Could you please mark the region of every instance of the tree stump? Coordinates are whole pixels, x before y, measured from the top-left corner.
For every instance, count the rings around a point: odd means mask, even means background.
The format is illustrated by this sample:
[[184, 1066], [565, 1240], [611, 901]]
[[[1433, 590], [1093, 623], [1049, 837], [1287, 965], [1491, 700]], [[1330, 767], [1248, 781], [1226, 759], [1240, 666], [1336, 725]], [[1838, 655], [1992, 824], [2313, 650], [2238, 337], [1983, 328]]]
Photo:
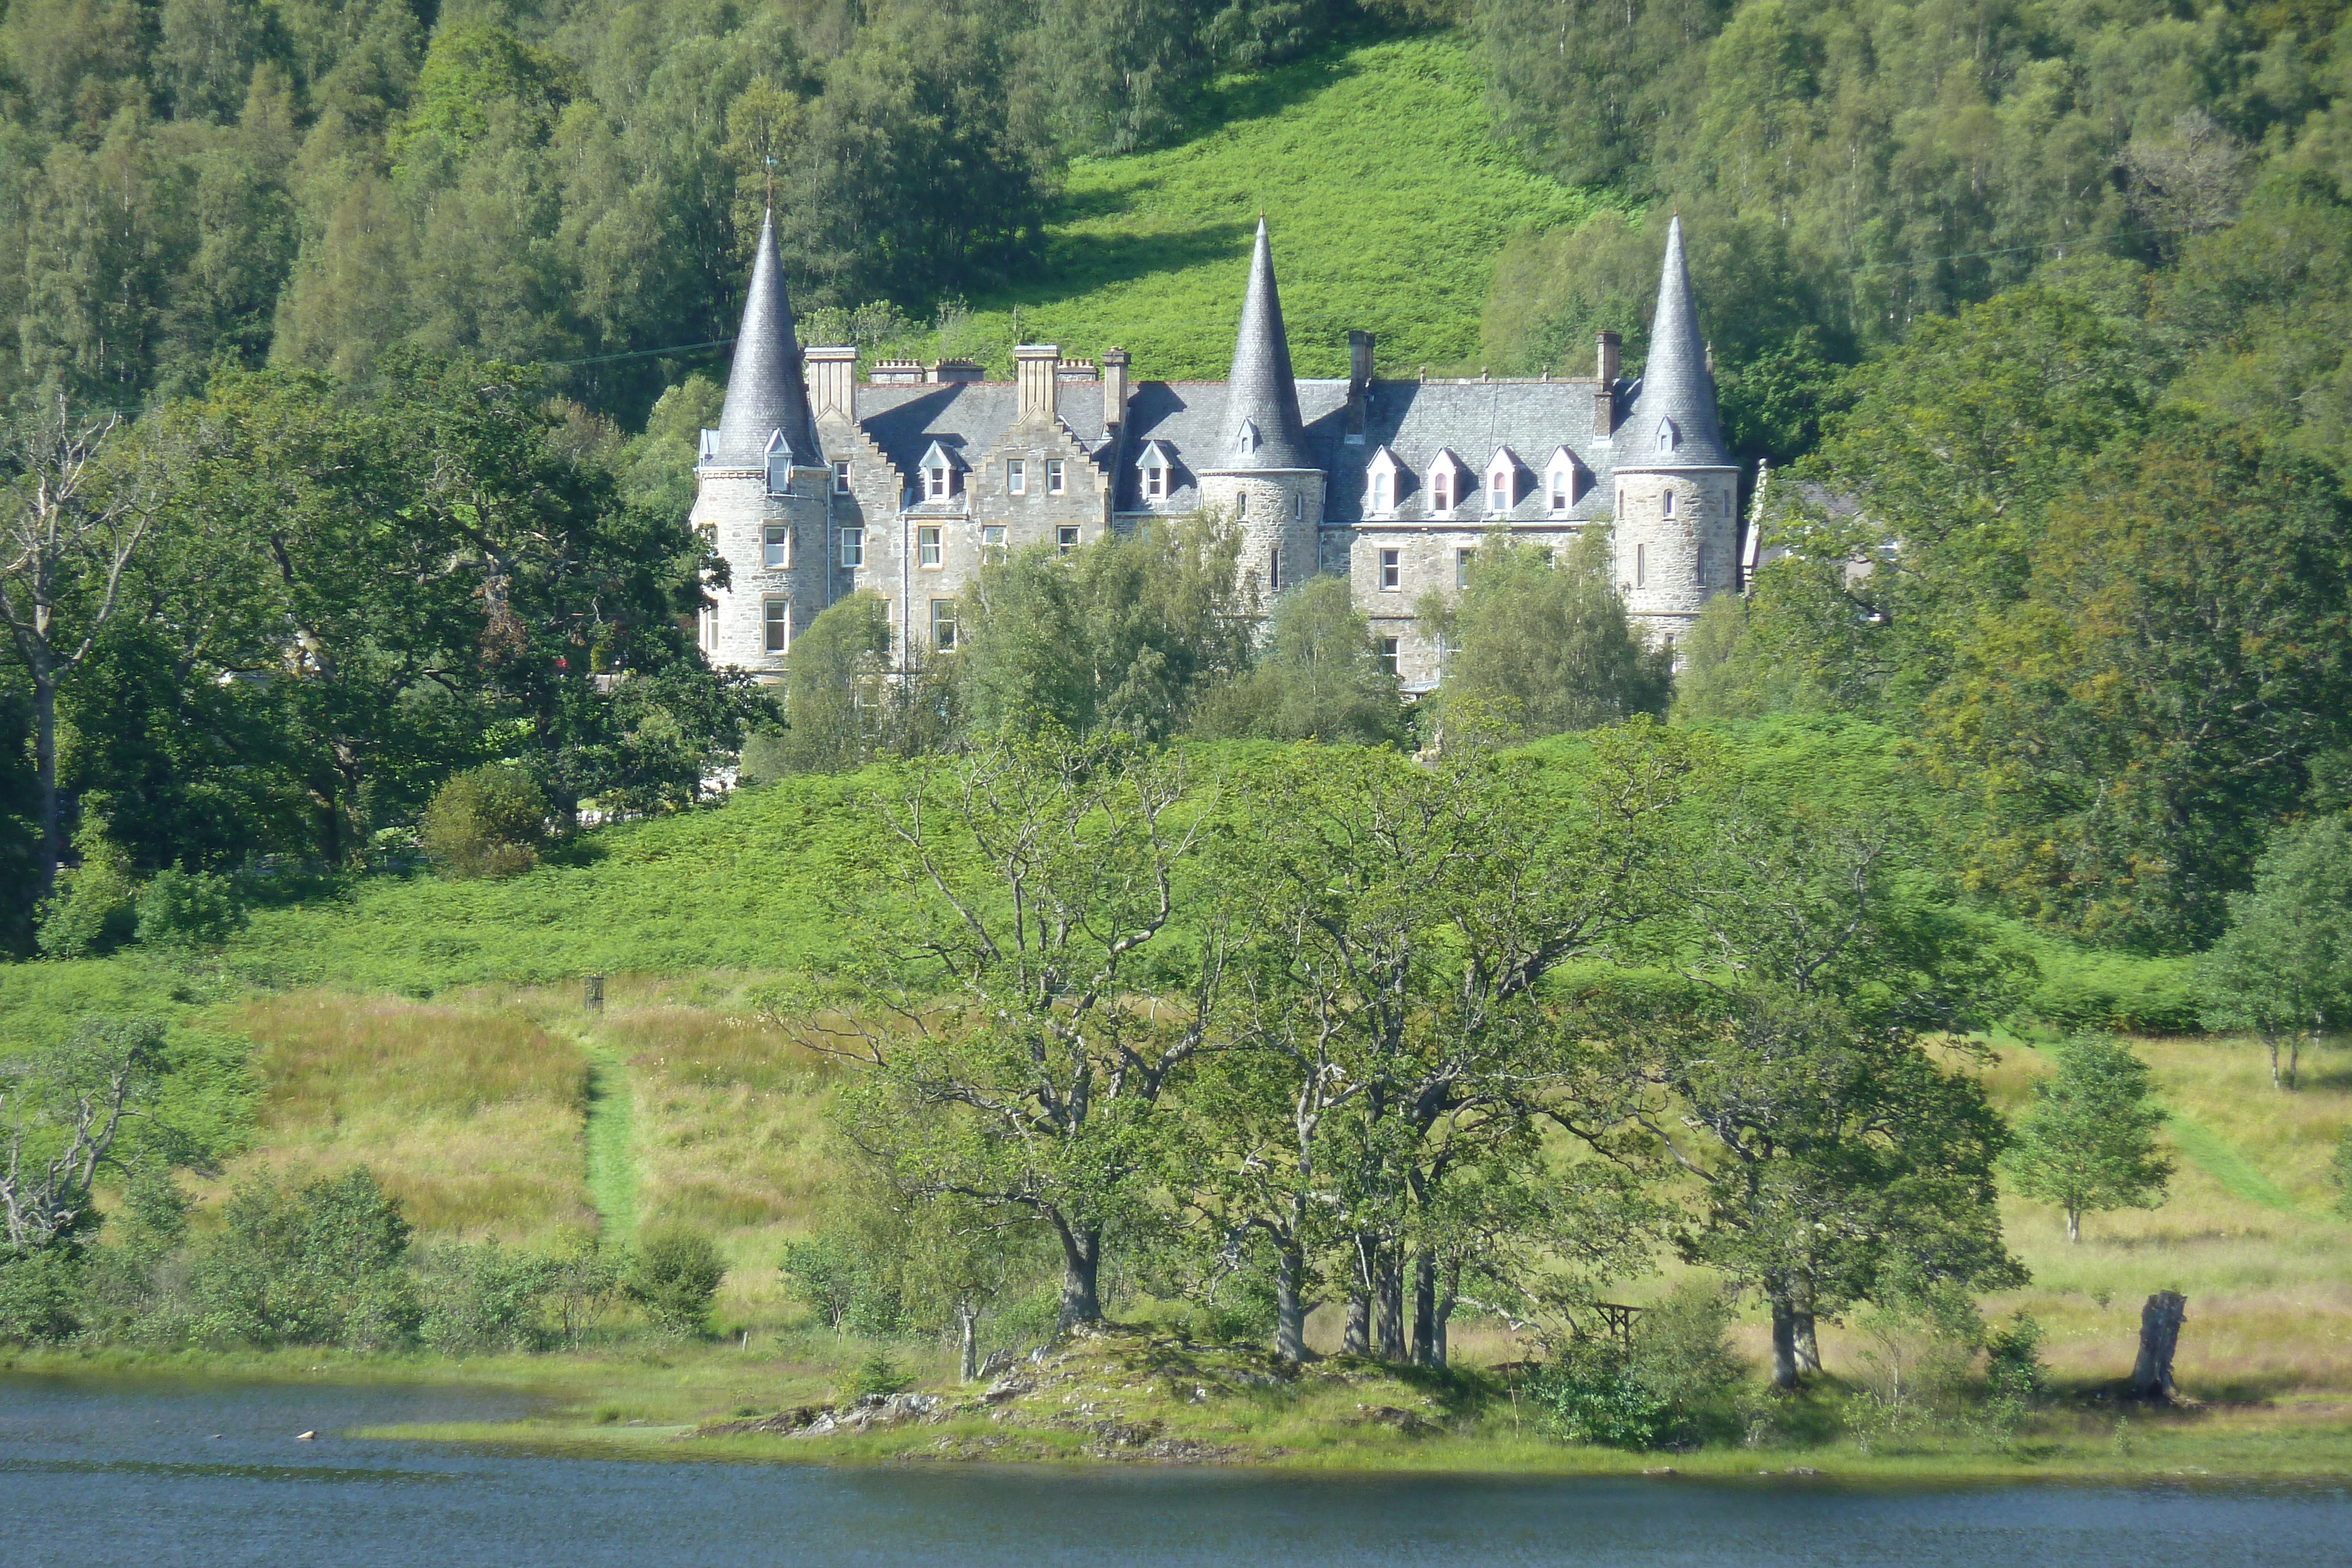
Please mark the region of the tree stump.
[[2167, 1290], [2150, 1296], [2143, 1308], [2139, 1345], [2130, 1387], [2131, 1397], [2154, 1404], [2172, 1404], [2177, 1396], [2173, 1377], [2173, 1360], [2185, 1312], [2185, 1296]]

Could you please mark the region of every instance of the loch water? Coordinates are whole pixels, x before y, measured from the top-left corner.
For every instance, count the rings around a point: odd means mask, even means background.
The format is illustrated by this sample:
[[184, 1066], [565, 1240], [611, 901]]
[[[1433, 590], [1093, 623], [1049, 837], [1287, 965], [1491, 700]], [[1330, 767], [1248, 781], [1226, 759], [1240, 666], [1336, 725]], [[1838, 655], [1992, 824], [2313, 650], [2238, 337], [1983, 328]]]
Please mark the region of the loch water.
[[960, 1466], [853, 1469], [725, 1463], [652, 1463], [346, 1436], [358, 1427], [512, 1418], [527, 1408], [518, 1396], [410, 1387], [247, 1386], [0, 1375], [0, 1563], [11, 1568], [285, 1564], [291, 1568], [471, 1568], [472, 1564], [709, 1568], [780, 1564], [1010, 1568], [1152, 1563], [1206, 1568], [1484, 1568], [1499, 1565], [1919, 1568], [2185, 1568], [2352, 1563], [2352, 1488], [2028, 1487], [1885, 1490], [1781, 1478], [1745, 1482], [1302, 1476], [1171, 1469], [1062, 1471]]

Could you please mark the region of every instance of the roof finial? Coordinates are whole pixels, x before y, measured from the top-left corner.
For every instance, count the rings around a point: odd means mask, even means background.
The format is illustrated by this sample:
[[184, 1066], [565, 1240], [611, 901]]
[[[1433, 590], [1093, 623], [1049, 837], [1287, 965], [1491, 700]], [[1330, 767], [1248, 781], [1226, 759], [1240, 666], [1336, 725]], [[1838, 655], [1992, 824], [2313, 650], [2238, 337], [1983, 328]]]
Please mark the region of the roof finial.
[[[1260, 215], [1230, 378], [1224, 430], [1230, 451], [1217, 471], [1307, 469], [1316, 467], [1307, 450], [1265, 219]], [[1244, 449], [1238, 434], [1246, 425], [1255, 434]]]
[[772, 208], [764, 214], [711, 462], [725, 466], [760, 466], [767, 461], [769, 436], [781, 430], [793, 465], [820, 466], [822, 459], [808, 406], [801, 354], [779, 256]]
[[1630, 422], [1644, 439], [1665, 424], [1673, 426], [1672, 467], [1728, 466], [1731, 461], [1722, 437], [1707, 347], [1700, 329], [1691, 288], [1679, 215], [1670, 220], [1648, 352]]

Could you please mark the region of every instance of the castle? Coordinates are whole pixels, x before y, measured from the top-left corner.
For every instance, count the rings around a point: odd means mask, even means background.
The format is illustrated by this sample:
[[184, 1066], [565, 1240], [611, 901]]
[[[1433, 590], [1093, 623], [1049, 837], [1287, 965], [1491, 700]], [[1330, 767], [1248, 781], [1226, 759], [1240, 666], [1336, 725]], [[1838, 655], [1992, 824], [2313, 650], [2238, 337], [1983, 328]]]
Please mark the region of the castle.
[[1436, 685], [1444, 651], [1414, 612], [1425, 592], [1454, 593], [1489, 529], [1559, 549], [1595, 523], [1612, 523], [1616, 579], [1630, 616], [1652, 636], [1670, 638], [1739, 577], [1738, 469], [1725, 444], [1676, 219], [1669, 231], [1645, 374], [1632, 382], [1619, 374], [1617, 334], [1601, 333], [1593, 380], [1377, 379], [1370, 333], [1351, 332], [1346, 381], [1294, 376], [1266, 228], [1260, 220], [1229, 380], [1220, 383], [1129, 380], [1129, 355], [1108, 348], [1097, 365], [1046, 344], [1016, 346], [1013, 382], [988, 382], [971, 361], [879, 361], [860, 382], [856, 348], [799, 346], [770, 224], [762, 229], [719, 428], [702, 432], [693, 520], [729, 563], [731, 581], [702, 616], [701, 646], [715, 664], [773, 675], [785, 668], [793, 641], [825, 606], [863, 589], [886, 601], [900, 653], [955, 648], [961, 604], [992, 555], [1045, 542], [1067, 550], [1154, 518], [1216, 506], [1235, 520], [1262, 603], [1318, 572], [1346, 573], [1383, 656], [1409, 693]]

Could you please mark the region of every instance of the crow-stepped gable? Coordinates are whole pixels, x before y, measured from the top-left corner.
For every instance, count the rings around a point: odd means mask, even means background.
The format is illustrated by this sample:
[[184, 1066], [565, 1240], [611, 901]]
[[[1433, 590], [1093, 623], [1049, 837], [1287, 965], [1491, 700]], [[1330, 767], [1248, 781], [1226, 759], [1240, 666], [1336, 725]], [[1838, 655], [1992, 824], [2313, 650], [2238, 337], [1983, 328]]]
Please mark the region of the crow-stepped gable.
[[1345, 381], [1295, 376], [1265, 222], [1255, 235], [1231, 373], [1223, 383], [1130, 380], [1128, 353], [1109, 347], [1095, 361], [1067, 358], [1052, 343], [1016, 346], [1013, 382], [987, 382], [968, 361], [883, 361], [860, 382], [853, 348], [799, 346], [772, 234], [764, 224], [719, 430], [704, 432], [694, 519], [730, 564], [730, 582], [703, 618], [702, 643], [714, 663], [772, 675], [784, 670], [793, 640], [826, 604], [863, 589], [887, 601], [902, 655], [955, 647], [961, 601], [991, 556], [1042, 543], [1066, 550], [1158, 517], [1220, 507], [1243, 534], [1242, 564], [1265, 600], [1318, 572], [1345, 573], [1408, 691], [1430, 690], [1442, 677], [1443, 648], [1413, 612], [1424, 594], [1457, 592], [1469, 559], [1491, 528], [1562, 549], [1588, 528], [1610, 528], [1617, 585], [1632, 617], [1654, 637], [1675, 638], [1712, 596], [1738, 587], [1739, 469], [1726, 447], [1677, 220], [1670, 224], [1648, 361], [1639, 382], [1619, 375], [1617, 334], [1600, 334], [1594, 379], [1381, 379], [1370, 333], [1350, 332]]

